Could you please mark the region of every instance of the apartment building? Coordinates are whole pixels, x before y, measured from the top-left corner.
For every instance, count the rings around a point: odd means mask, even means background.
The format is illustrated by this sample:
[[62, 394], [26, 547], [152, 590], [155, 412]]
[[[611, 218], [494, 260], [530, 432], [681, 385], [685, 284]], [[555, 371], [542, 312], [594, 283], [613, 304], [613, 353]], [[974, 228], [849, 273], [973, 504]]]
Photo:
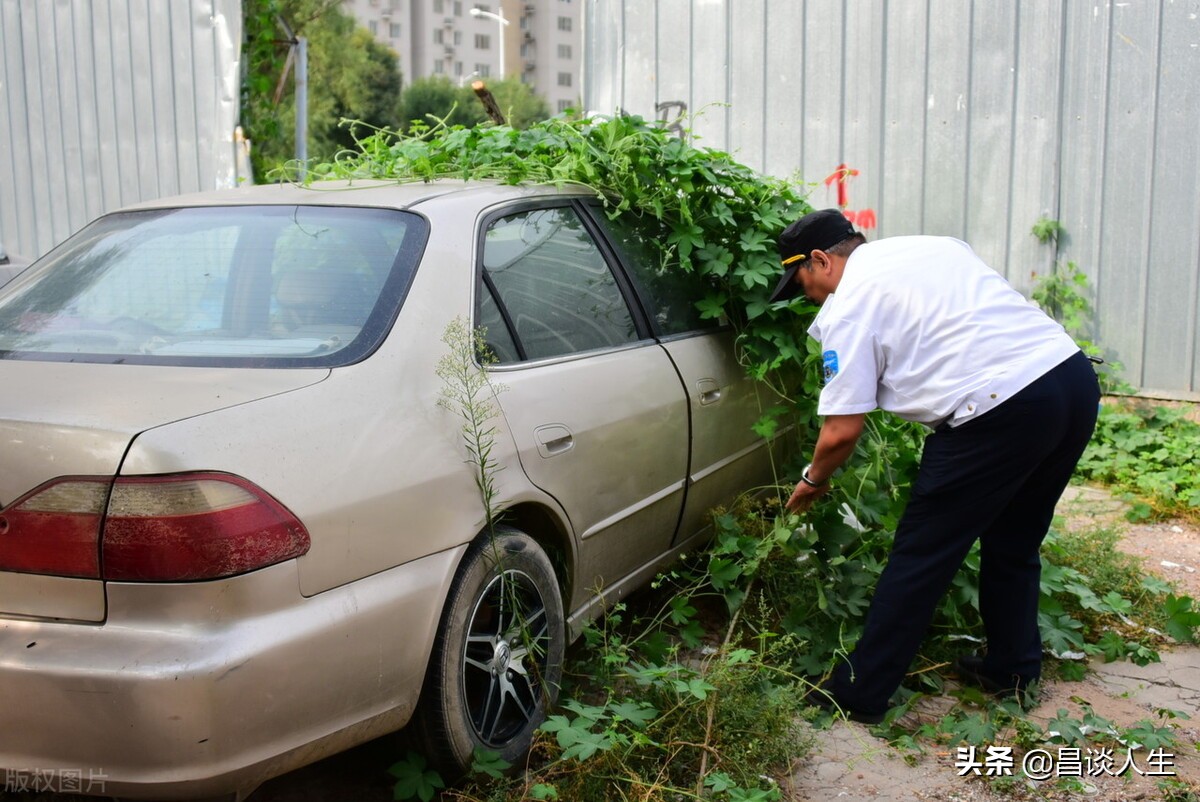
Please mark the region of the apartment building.
[[405, 81], [441, 74], [460, 84], [480, 78], [517, 77], [546, 99], [553, 112], [580, 105], [580, 66], [582, 62], [582, 0], [344, 0], [344, 9], [398, 54]]

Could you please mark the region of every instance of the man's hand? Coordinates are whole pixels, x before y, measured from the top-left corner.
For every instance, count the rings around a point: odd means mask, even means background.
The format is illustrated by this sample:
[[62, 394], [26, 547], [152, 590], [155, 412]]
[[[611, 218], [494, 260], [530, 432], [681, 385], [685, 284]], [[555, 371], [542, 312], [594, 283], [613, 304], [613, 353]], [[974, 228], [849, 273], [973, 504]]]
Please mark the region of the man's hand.
[[816, 499], [827, 493], [830, 489], [828, 484], [818, 487], [814, 487], [802, 481], [796, 484], [795, 489], [786, 504], [788, 510], [795, 513], [799, 513], [808, 509]]
[[822, 425], [815, 448], [812, 462], [808, 469], [808, 477], [816, 486], [803, 481], [799, 482], [785, 506], [790, 512], [799, 513], [808, 509], [815, 500], [829, 491], [829, 479], [852, 453], [865, 425], [865, 414], [827, 416]]

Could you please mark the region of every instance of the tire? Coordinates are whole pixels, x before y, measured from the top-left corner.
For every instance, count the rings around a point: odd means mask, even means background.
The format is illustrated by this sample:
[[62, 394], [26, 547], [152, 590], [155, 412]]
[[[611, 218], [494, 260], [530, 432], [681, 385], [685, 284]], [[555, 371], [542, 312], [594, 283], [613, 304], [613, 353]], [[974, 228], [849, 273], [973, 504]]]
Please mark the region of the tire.
[[493, 752], [514, 766], [519, 766], [530, 747], [535, 732], [558, 696], [565, 642], [565, 625], [561, 595], [552, 564], [540, 546], [529, 536], [514, 530], [503, 530], [472, 544], [459, 567], [446, 602], [415, 719], [415, 730], [429, 763], [447, 780], [457, 779], [471, 769], [476, 749]]

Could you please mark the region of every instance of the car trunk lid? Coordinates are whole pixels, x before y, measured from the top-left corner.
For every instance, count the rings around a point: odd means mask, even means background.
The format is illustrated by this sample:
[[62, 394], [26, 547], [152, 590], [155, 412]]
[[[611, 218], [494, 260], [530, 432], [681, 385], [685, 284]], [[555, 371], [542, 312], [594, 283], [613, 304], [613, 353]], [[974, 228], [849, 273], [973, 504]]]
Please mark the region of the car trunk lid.
[[[314, 384], [328, 376], [328, 369], [285, 370], [205, 368], [20, 361], [0, 361], [0, 493], [0, 512], [48, 481], [65, 476], [115, 477], [132, 438], [147, 429]], [[104, 620], [103, 582], [99, 580], [0, 570], [0, 615], [97, 621]], [[16, 533], [0, 534], [0, 557], [5, 549], [5, 539]]]

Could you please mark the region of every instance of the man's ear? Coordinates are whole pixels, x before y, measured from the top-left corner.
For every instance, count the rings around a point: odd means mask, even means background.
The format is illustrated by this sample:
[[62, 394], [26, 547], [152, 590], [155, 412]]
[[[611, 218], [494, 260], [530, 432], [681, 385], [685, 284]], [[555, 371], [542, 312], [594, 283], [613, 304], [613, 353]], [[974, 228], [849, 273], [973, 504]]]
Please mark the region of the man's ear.
[[812, 251], [810, 255], [810, 260], [814, 270], [824, 271], [830, 266], [832, 259], [825, 251], [817, 249]]

